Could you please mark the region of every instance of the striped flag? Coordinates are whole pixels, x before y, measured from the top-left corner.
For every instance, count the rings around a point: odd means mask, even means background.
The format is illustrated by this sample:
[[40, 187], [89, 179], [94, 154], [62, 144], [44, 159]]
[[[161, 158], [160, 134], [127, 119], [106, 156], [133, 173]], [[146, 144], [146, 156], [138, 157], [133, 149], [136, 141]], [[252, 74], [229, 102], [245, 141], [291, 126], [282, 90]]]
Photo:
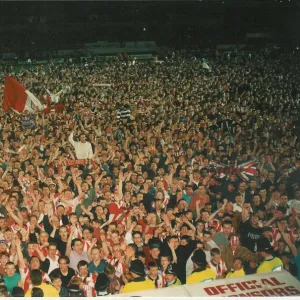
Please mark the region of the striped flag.
[[257, 162], [255, 161], [250, 161], [237, 165], [237, 161], [231, 161], [228, 166], [228, 164], [226, 164], [216, 161], [212, 160], [210, 163], [211, 167], [215, 168], [217, 173], [221, 178], [225, 177], [228, 172], [228, 175], [235, 174], [241, 177], [244, 181], [248, 181], [256, 174], [257, 170]]
[[248, 181], [256, 174], [257, 170], [257, 162], [255, 161], [249, 161], [245, 163], [243, 163], [241, 164], [236, 167], [235, 172], [238, 175], [245, 181]]
[[16, 80], [10, 76], [6, 76], [5, 83], [4, 91], [3, 108], [4, 111], [8, 111], [10, 108], [19, 113], [22, 113], [25, 109], [32, 113], [37, 110], [42, 110], [44, 107], [38, 99], [20, 83]]

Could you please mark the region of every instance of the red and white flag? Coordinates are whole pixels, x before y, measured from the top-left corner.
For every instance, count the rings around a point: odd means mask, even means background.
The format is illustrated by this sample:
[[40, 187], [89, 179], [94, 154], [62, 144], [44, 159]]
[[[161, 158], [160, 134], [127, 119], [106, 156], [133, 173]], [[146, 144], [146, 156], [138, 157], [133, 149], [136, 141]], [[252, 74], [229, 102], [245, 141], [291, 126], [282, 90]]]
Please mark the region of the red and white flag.
[[17, 112], [22, 113], [26, 108], [29, 112], [33, 112], [37, 110], [42, 110], [44, 107], [38, 99], [20, 83], [16, 80], [10, 76], [6, 76], [5, 83], [4, 92], [3, 107], [4, 111], [8, 111], [11, 108]]

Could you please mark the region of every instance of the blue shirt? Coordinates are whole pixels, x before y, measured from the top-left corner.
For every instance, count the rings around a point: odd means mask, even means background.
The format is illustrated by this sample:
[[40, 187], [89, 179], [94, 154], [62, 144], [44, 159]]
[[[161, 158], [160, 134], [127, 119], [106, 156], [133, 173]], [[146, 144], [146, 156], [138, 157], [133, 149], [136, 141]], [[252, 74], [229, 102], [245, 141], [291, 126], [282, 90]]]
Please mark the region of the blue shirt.
[[188, 206], [190, 204], [192, 196], [188, 196], [187, 194], [183, 194], [182, 198], [188, 203]]
[[104, 269], [107, 263], [105, 260], [101, 260], [99, 265], [97, 266], [96, 267], [93, 261], [92, 261], [89, 263], [88, 268], [89, 273], [91, 273], [95, 272], [99, 274], [104, 272]]
[[19, 273], [14, 273], [14, 274], [12, 277], [8, 277], [6, 274], [4, 277], [4, 284], [7, 288], [10, 294], [11, 294], [12, 291], [14, 287], [18, 286], [18, 284], [21, 279], [21, 277]]

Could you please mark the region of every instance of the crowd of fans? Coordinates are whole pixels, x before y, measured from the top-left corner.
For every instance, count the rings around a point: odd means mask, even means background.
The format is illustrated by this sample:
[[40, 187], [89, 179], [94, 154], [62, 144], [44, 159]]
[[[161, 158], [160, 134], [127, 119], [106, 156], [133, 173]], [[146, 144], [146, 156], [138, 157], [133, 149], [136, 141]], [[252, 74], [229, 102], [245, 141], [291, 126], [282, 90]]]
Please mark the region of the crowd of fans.
[[[300, 146], [298, 122], [300, 105], [300, 66], [287, 57], [272, 59], [260, 56], [216, 58], [204, 63], [202, 60], [174, 55], [165, 61], [139, 61], [135, 63], [119, 59], [104, 63], [92, 62], [76, 65], [38, 67], [11, 75], [51, 108], [43, 112], [30, 113], [26, 110], [20, 115], [13, 111], [0, 111], [0, 296], [100, 296], [173, 286], [285, 269], [300, 280]], [[252, 161], [252, 173], [242, 177], [237, 167]], [[0, 98], [3, 99], [5, 72], [4, 68], [0, 74]]]

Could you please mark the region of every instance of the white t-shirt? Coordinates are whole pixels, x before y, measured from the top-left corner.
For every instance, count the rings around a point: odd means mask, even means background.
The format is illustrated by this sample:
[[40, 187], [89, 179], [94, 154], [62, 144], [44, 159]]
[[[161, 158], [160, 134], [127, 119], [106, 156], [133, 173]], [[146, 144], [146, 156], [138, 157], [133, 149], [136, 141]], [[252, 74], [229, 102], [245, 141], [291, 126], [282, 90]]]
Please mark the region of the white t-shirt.
[[89, 159], [93, 156], [93, 152], [91, 144], [88, 142], [83, 143], [79, 142], [75, 142], [73, 138], [73, 133], [71, 133], [69, 137], [69, 141], [73, 146], [75, 149], [75, 151], [77, 159]]

